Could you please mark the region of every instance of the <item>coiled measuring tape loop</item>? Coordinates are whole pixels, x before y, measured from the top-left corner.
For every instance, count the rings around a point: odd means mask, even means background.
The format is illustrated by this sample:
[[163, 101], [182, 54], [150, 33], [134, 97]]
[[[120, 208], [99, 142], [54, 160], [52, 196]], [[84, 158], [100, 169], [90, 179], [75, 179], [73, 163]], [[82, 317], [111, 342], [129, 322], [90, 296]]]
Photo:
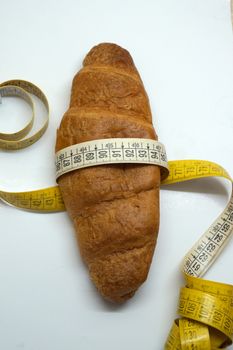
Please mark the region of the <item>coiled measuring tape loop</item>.
[[[0, 93], [1, 97], [10, 96], [16, 96], [21, 98], [25, 100], [31, 106], [32, 110], [32, 115], [30, 120], [26, 126], [21, 130], [17, 132], [9, 134], [5, 133], [0, 133], [0, 149], [11, 150], [18, 150], [29, 146], [35, 142], [43, 135], [46, 130], [48, 126], [49, 120], [49, 106], [48, 101], [45, 95], [40, 88], [30, 82], [24, 80], [20, 80], [11, 80], [4, 82], [0, 84]], [[43, 125], [36, 133], [31, 136], [23, 138], [28, 134], [32, 128], [34, 120], [34, 104], [29, 94], [29, 93], [34, 95], [39, 98], [44, 105], [46, 109], [45, 121]]]
[[[183, 318], [175, 320], [165, 345], [165, 350], [189, 350], [193, 349], [200, 350], [222, 349], [232, 344], [233, 324], [233, 286], [221, 283], [205, 280], [200, 278], [210, 267], [227, 244], [233, 233], [233, 188], [232, 190], [231, 197], [225, 209], [208, 229], [194, 245], [185, 256], [182, 262], [182, 269], [186, 284], [185, 288], [181, 288], [178, 306], [178, 314]], [[185, 160], [169, 162], [170, 170], [170, 176], [164, 181], [164, 185], [203, 177], [218, 176], [225, 178], [233, 182], [232, 178], [229, 175], [222, 167], [214, 163], [207, 161], [190, 161]]]
[[[45, 95], [39, 87], [30, 82], [23, 80], [16, 79], [6, 81], [0, 84], [0, 103], [2, 97], [11, 96], [15, 96], [24, 99], [30, 106], [32, 110], [31, 118], [24, 128], [14, 133], [0, 133], [0, 149], [7, 150], [18, 150], [29, 146], [38, 140], [45, 132], [48, 126], [49, 120], [49, 104]], [[9, 204], [15, 207], [41, 211], [43, 207], [46, 212], [48, 207], [49, 209], [55, 211], [62, 206], [58, 203], [61, 199], [60, 192], [57, 187], [53, 187], [46, 190], [39, 190], [27, 192], [20, 192], [18, 193], [14, 192], [0, 191], [0, 199]], [[24, 137], [32, 130], [35, 117], [35, 110], [33, 101], [30, 94], [34, 95], [39, 98], [46, 108], [45, 120], [41, 128], [33, 135], [27, 138]]]
[[18, 131], [19, 132], [9, 133], [0, 133], [0, 148], [6, 148], [6, 145], [9, 144], [9, 141], [16, 141], [21, 139], [27, 135], [30, 131], [33, 125], [35, 116], [35, 110], [33, 101], [29, 94], [23, 89], [17, 86], [10, 85], [6, 86], [0, 87], [0, 97], [10, 96], [14, 96], [19, 97], [23, 99], [30, 105], [32, 112], [31, 118], [24, 128]]

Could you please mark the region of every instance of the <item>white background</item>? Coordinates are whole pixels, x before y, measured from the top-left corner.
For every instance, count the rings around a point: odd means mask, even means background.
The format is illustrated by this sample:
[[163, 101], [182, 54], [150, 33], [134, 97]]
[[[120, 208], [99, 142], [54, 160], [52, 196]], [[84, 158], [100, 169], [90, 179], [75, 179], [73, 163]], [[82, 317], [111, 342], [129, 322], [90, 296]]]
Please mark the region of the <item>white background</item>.
[[[115, 1], [65, 0], [59, 1], [14, 0], [0, 1], [0, 81], [17, 78], [31, 81], [41, 87], [48, 97], [51, 108], [51, 120], [48, 130], [41, 140], [28, 149], [15, 152], [1, 152], [0, 189], [12, 191], [36, 189], [55, 184], [53, 159], [56, 129], [69, 103], [71, 80], [80, 67], [85, 54], [97, 43], [106, 41], [118, 43], [130, 51], [138, 68], [149, 95], [156, 129], [160, 139], [166, 146], [169, 159], [207, 159], [220, 163], [233, 175], [233, 48], [229, 0], [157, 0], [145, 1], [129, 0]], [[66, 213], [48, 214], [27, 213], [0, 203], [0, 350], [142, 350], [162, 350], [169, 329], [176, 314], [177, 297], [183, 281], [179, 268], [180, 262], [185, 253], [224, 208], [230, 195], [230, 185], [224, 181], [213, 179], [171, 186], [161, 191], [161, 222], [159, 239], [148, 279], [131, 301], [121, 306], [110, 305], [101, 299], [89, 279], [87, 271], [80, 258], [74, 237], [74, 229]], [[9, 132], [23, 126], [30, 112], [22, 101], [5, 97], [1, 106], [0, 130]], [[232, 270], [233, 241], [231, 242], [205, 277], [228, 283], [233, 283]]]

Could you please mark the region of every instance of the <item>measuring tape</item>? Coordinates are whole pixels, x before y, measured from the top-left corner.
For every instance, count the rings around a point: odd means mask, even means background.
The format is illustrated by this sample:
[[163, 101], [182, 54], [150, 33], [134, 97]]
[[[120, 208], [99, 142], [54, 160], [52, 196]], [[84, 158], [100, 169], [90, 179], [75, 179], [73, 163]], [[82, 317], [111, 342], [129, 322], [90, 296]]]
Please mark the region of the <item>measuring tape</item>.
[[[0, 149], [7, 150], [18, 150], [29, 146], [38, 140], [45, 132], [48, 126], [49, 120], [49, 106], [48, 101], [44, 93], [37, 86], [30, 82], [23, 80], [10, 80], [0, 84], [0, 103], [2, 103], [2, 97], [13, 96], [24, 99], [28, 103], [32, 110], [32, 114], [30, 119], [24, 128], [14, 133], [0, 133]], [[47, 189], [25, 192], [11, 193], [13, 192], [0, 191], [0, 199], [13, 206], [24, 209], [42, 211], [54, 211], [61, 210], [64, 206], [59, 189], [55, 186]], [[38, 97], [45, 107], [46, 111], [43, 125], [36, 133], [29, 137], [25, 138], [32, 129], [35, 117], [35, 110], [33, 101], [30, 95], [31, 94]]]
[[[233, 325], [233, 286], [216, 282], [204, 280], [200, 278], [206, 272], [225, 246], [231, 237], [233, 230], [233, 190], [229, 202], [224, 210], [209, 228], [194, 245], [186, 255], [182, 262], [182, 269], [186, 284], [185, 288], [181, 288], [178, 306], [178, 313], [182, 318], [174, 322], [165, 346], [165, 350], [203, 350], [224, 348], [232, 343]], [[170, 184], [195, 179], [212, 176], [218, 176], [233, 181], [227, 172], [220, 165], [207, 161], [191, 160], [169, 161], [170, 173], [168, 178], [164, 180], [163, 184]]]
[[[222, 213], [186, 255], [182, 264], [182, 268], [186, 283], [185, 287], [181, 288], [178, 309], [178, 313], [182, 318], [175, 320], [165, 345], [165, 350], [203, 350], [224, 348], [232, 343], [233, 323], [233, 286], [201, 279], [201, 278], [211, 265], [225, 246], [230, 238], [233, 230], [233, 190], [230, 201]], [[164, 146], [156, 141], [144, 139], [106, 139], [87, 142], [65, 148], [56, 154], [56, 164], [57, 178], [68, 172], [86, 167], [104, 164], [130, 163], [155, 164], [161, 167], [162, 186], [194, 179], [216, 176], [225, 178], [233, 182], [229, 174], [218, 164], [202, 160], [181, 160], [168, 162], [170, 172], [169, 176]], [[65, 208], [59, 188], [56, 186], [28, 192], [12, 192], [0, 191], [0, 199], [7, 203], [16, 207], [32, 211], [47, 212], [63, 211]], [[34, 117], [34, 107], [28, 92], [33, 94], [40, 98], [49, 112], [48, 102], [42, 91], [29, 82], [15, 80], [0, 84], [0, 92], [1, 96], [12, 95], [22, 97], [32, 108], [32, 120]], [[6, 149], [17, 149], [26, 147], [37, 140], [46, 130], [48, 123], [48, 116], [42, 129], [31, 138], [21, 140], [31, 128], [32, 121], [11, 140], [11, 134], [0, 134], [0, 147]]]
[[166, 153], [164, 145], [162, 143], [155, 140], [139, 138], [111, 138], [107, 139], [102, 139], [79, 143], [65, 148], [56, 153], [55, 161], [56, 169], [56, 178], [68, 172], [92, 166], [107, 164], [120, 164], [125, 163], [130, 164], [135, 163], [156, 165], [160, 166], [162, 179], [164, 179], [168, 176], [169, 172]]
[[[32, 110], [32, 114], [31, 118], [25, 127], [17, 132], [13, 133], [0, 133], [0, 149], [13, 150], [18, 150], [29, 146], [38, 140], [45, 132], [48, 126], [49, 120], [49, 106], [48, 101], [46, 97], [42, 91], [36, 86], [30, 82], [22, 80], [10, 80], [0, 84], [0, 98], [8, 96], [12, 96], [19, 97], [25, 100], [30, 106]], [[34, 95], [39, 98], [44, 105], [47, 112], [45, 116], [45, 120], [43, 126], [33, 135], [29, 137], [24, 138], [30, 131], [33, 125], [35, 112], [34, 105], [33, 101], [29, 93]]]

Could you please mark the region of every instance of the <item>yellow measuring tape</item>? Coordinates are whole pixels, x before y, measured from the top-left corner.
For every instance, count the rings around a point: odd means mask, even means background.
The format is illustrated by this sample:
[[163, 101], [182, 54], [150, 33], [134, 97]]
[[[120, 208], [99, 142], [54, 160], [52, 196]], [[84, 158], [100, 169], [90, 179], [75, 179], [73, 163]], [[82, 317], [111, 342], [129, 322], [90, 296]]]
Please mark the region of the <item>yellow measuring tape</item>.
[[[181, 288], [178, 309], [178, 313], [182, 318], [175, 321], [168, 337], [165, 347], [166, 350], [190, 350], [194, 349], [199, 350], [217, 349], [224, 348], [232, 343], [233, 325], [233, 286], [201, 279], [201, 278], [211, 265], [225, 246], [230, 238], [233, 231], [233, 191], [232, 193], [229, 202], [224, 210], [186, 255], [183, 260], [182, 265], [186, 286]], [[212, 176], [220, 176], [233, 182], [228, 173], [219, 165], [208, 161], [193, 160], [169, 161], [170, 171], [170, 175], [162, 184], [170, 184], [195, 179]]]
[[[182, 266], [186, 284], [184, 288], [181, 288], [178, 309], [178, 313], [182, 318], [175, 320], [165, 345], [165, 350], [199, 350], [218, 349], [226, 347], [232, 343], [233, 323], [233, 286], [201, 279], [204, 274], [225, 246], [230, 238], [233, 230], [233, 194], [231, 194], [230, 201], [222, 213], [186, 255], [183, 261]], [[9, 204], [21, 209], [43, 212], [64, 211], [65, 207], [58, 186], [27, 192], [12, 192], [0, 191], [0, 199]], [[184, 181], [207, 177], [217, 176], [233, 181], [228, 173], [218, 164], [202, 160], [180, 160], [168, 162], [170, 171], [169, 176], [161, 182], [162, 186]], [[33, 111], [33, 103], [27, 93], [31, 93], [39, 97], [49, 111], [48, 103], [44, 94], [34, 85], [28, 82], [15, 80], [0, 85], [0, 92], [2, 96], [13, 94], [23, 98], [30, 104]], [[32, 138], [22, 139], [30, 129], [32, 121], [21, 131], [12, 137], [0, 133], [0, 148], [9, 149], [17, 149], [26, 147], [37, 140], [47, 128], [48, 122], [48, 117], [43, 127]], [[56, 162], [59, 163], [59, 154]]]

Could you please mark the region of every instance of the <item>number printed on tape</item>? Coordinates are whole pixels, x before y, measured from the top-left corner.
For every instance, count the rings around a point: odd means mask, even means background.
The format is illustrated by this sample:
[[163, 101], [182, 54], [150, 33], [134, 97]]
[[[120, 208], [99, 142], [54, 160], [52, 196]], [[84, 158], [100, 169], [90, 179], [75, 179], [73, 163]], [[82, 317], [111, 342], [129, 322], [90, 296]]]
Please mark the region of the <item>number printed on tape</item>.
[[[223, 212], [184, 257], [182, 265], [186, 286], [181, 288], [178, 312], [182, 318], [175, 320], [165, 345], [165, 350], [207, 350], [225, 348], [232, 343], [233, 323], [233, 286], [221, 283], [205, 280], [201, 278], [227, 244], [232, 235], [233, 229], [233, 189], [230, 200]], [[232, 181], [230, 175], [219, 165], [212, 162], [200, 160], [180, 160], [167, 162], [165, 148], [160, 142], [146, 139], [114, 139], [95, 140], [71, 146], [59, 151], [56, 155], [56, 172], [57, 178], [65, 173], [87, 167], [108, 164], [134, 163], [156, 165], [161, 168], [162, 185], [169, 185], [180, 182], [204, 177], [219, 176]], [[46, 97], [41, 90], [31, 83], [21, 80], [12, 80], [0, 84], [0, 93], [2, 97], [13, 95], [24, 99], [32, 107], [32, 118], [24, 128], [13, 134], [0, 133], [0, 149], [17, 150], [28, 146], [39, 139], [48, 127], [49, 107]], [[58, 186], [34, 191], [22, 192], [12, 192], [0, 191], [0, 199], [5, 202], [16, 207], [33, 211], [44, 212], [52, 212], [65, 210], [65, 206]], [[34, 105], [29, 93], [36, 95], [46, 107], [47, 113], [43, 127], [32, 136], [26, 137], [32, 126], [34, 118]]]
[[131, 138], [119, 139], [102, 139], [85, 142], [68, 147], [61, 150], [56, 153], [56, 159], [55, 163], [56, 167], [56, 176], [57, 178], [68, 172], [87, 167], [106, 164], [129, 163], [148, 164], [157, 165], [165, 169], [166, 177], [168, 174], [168, 164], [164, 146], [158, 141], [147, 139], [139, 139]]

